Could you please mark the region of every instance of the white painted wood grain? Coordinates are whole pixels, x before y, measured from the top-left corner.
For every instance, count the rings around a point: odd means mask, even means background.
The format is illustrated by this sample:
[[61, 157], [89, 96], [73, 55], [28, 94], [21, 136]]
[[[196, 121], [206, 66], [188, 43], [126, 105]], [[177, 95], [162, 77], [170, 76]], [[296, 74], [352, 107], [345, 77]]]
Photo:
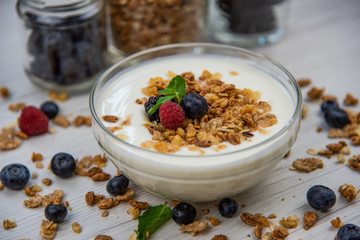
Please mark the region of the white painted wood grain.
[[[315, 103], [308, 103], [305, 96], [305, 102], [310, 108], [309, 116], [303, 120], [297, 141], [289, 158], [284, 160], [257, 186], [235, 197], [239, 204], [246, 204], [234, 218], [227, 219], [220, 217], [214, 206], [215, 202], [195, 204], [199, 211], [198, 218], [204, 218], [200, 209], [211, 208], [209, 216], [219, 217], [222, 223], [217, 227], [212, 227], [194, 238], [178, 231], [179, 227], [171, 221], [161, 228], [151, 239], [189, 239], [208, 240], [217, 234], [227, 235], [231, 240], [242, 239], [256, 239], [253, 234], [253, 228], [242, 223], [239, 217], [242, 212], [269, 214], [276, 213], [278, 217], [275, 221], [296, 213], [301, 219], [299, 227], [290, 230], [290, 236], [286, 239], [321, 240], [334, 239], [337, 230], [330, 226], [330, 220], [338, 216], [346, 223], [360, 224], [360, 197], [349, 203], [339, 196], [336, 188], [345, 183], [351, 184], [360, 189], [360, 173], [350, 170], [347, 166], [337, 164], [335, 158], [329, 159], [324, 158], [325, 168], [308, 174], [303, 174], [287, 170], [295, 158], [307, 156], [306, 149], [311, 147], [317, 149], [323, 148], [327, 143], [336, 142], [326, 138], [327, 127], [319, 113], [319, 106]], [[276, 44], [251, 50], [269, 55], [289, 69], [297, 77], [312, 77], [315, 86], [326, 87], [326, 93], [337, 95], [341, 101], [348, 91], [360, 98], [360, 0], [294, 0], [292, 5], [287, 36], [282, 41]], [[100, 210], [86, 205], [84, 199], [85, 193], [92, 190], [99, 194], [106, 194], [105, 183], [95, 183], [86, 178], [77, 176], [70, 179], [59, 179], [45, 169], [36, 169], [30, 158], [32, 151], [43, 153], [46, 167], [54, 153], [65, 151], [79, 157], [102, 153], [92, 135], [91, 129], [86, 127], [62, 129], [54, 126], [57, 131], [54, 135], [46, 135], [25, 141], [17, 151], [0, 152], [0, 168], [11, 162], [20, 162], [28, 166], [31, 171], [39, 174], [39, 179], [31, 179], [30, 184], [37, 183], [43, 187], [41, 194], [47, 194], [56, 189], [63, 189], [65, 193], [64, 197], [73, 209], [64, 223], [60, 224], [55, 239], [93, 239], [96, 234], [107, 234], [118, 240], [126, 239], [136, 227], [137, 222], [130, 219], [126, 212], [129, 205], [124, 203], [110, 210], [110, 216], [102, 219]], [[11, 103], [21, 101], [37, 106], [47, 98], [47, 92], [30, 83], [22, 71], [21, 62], [21, 42], [15, 10], [15, 1], [3, 0], [0, 4], [0, 85], [6, 85], [13, 94], [9, 100], [0, 99], [0, 127], [15, 122], [18, 115], [8, 111], [7, 106]], [[14, 218], [18, 226], [11, 230], [0, 229], [0, 239], [9, 240], [25, 238], [40, 239], [38, 232], [43, 215], [43, 208], [29, 209], [23, 207], [22, 202], [26, 197], [22, 191], [11, 191], [5, 188], [0, 194], [0, 220]], [[315, 184], [324, 184], [335, 190], [338, 197], [337, 203], [330, 211], [318, 214], [319, 220], [313, 228], [307, 231], [302, 228], [302, 215], [311, 209], [306, 202], [305, 195], [308, 188]], [[65, 114], [77, 114], [89, 115], [88, 94], [82, 94], [60, 104], [61, 112]], [[136, 194], [136, 200], [147, 201], [152, 205], [159, 204], [169, 200], [158, 197], [134, 186]], [[71, 231], [71, 224], [76, 220], [82, 227], [82, 233], [77, 235]], [[41, 185], [40, 180], [46, 177], [52, 178], [54, 184], [48, 187]], [[117, 169], [109, 163], [105, 171], [115, 174]], [[352, 155], [360, 154], [359, 148], [352, 147]], [[316, 133], [317, 126], [323, 126], [324, 132]]]

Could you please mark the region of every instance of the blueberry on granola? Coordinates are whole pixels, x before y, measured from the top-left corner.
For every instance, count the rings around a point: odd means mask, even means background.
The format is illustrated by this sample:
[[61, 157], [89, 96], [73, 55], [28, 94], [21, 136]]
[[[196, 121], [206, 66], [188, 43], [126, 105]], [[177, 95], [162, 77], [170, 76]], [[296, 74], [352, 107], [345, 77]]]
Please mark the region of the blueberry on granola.
[[41, 104], [40, 108], [45, 114], [49, 119], [53, 119], [58, 113], [59, 109], [58, 105], [55, 102], [51, 101], [45, 101], [45, 102]]
[[181, 202], [174, 207], [172, 211], [172, 218], [176, 223], [180, 224], [184, 224], [186, 225], [191, 223], [195, 220], [197, 212], [195, 208], [195, 207], [190, 204], [185, 202]]
[[75, 171], [76, 167], [75, 159], [74, 159], [72, 155], [68, 154], [69, 153], [60, 152], [53, 156], [53, 157], [50, 164], [51, 171], [56, 175], [63, 178], [67, 178], [73, 175]]
[[330, 110], [334, 109], [338, 109], [339, 107], [338, 102], [336, 101], [330, 100], [326, 100], [321, 104], [321, 108], [320, 106], [322, 112], [325, 113]]
[[224, 217], [229, 218], [233, 217], [236, 213], [238, 209], [238, 205], [236, 201], [236, 200], [229, 198], [223, 198], [218, 205], [218, 209], [220, 214]]
[[49, 205], [45, 208], [44, 213], [45, 217], [50, 221], [53, 221], [58, 222], [62, 221], [66, 218], [68, 211], [67, 213], [67, 208], [62, 204], [53, 204]]
[[1, 182], [4, 186], [10, 189], [15, 190], [19, 190], [24, 188], [28, 182], [30, 178], [30, 173], [27, 167], [21, 164], [15, 163], [7, 165], [2, 169], [0, 174]]
[[349, 117], [346, 111], [342, 110], [343, 109], [335, 108], [337, 109], [332, 109], [327, 111], [324, 116], [325, 118], [325, 120], [330, 127], [338, 128], [342, 128], [344, 126], [348, 123], [349, 123]]
[[117, 195], [125, 193], [126, 189], [127, 190], [129, 183], [129, 181], [127, 177], [122, 174], [118, 176], [116, 176], [110, 180], [107, 184], [106, 189], [108, 193], [116, 196]]
[[161, 95], [156, 95], [158, 96], [150, 97], [148, 100], [144, 105], [145, 109], [145, 111], [148, 117], [150, 122], [157, 121], [155, 122], [160, 123], [159, 110], [158, 108], [155, 113], [151, 114], [148, 113], [148, 112], [156, 103], [160, 96]]
[[325, 211], [329, 209], [335, 205], [336, 201], [336, 196], [334, 192], [329, 188], [325, 186], [321, 185], [315, 185], [310, 188], [307, 193], [307, 200], [310, 206], [316, 210]]
[[353, 224], [345, 224], [338, 230], [337, 235], [337, 240], [359, 240], [360, 238], [360, 227]]
[[207, 102], [205, 98], [199, 94], [195, 93], [190, 93], [185, 95], [185, 97], [181, 100], [180, 105], [184, 110], [187, 117], [194, 119], [200, 118], [206, 114], [208, 110], [208, 106]]

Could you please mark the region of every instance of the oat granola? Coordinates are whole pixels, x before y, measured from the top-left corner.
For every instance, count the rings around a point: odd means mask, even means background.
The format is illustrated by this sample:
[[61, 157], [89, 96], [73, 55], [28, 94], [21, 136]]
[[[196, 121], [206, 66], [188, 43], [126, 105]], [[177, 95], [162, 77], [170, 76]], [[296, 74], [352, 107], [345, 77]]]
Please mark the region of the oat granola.
[[343, 196], [349, 202], [353, 201], [357, 196], [360, 192], [360, 190], [357, 190], [353, 185], [345, 184], [341, 186], [340, 186], [338, 190], [341, 196]]
[[3, 228], [6, 230], [11, 229], [16, 227], [17, 225], [14, 220], [15, 219], [12, 219], [8, 220], [10, 219], [7, 219], [3, 220]]
[[72, 231], [78, 234], [79, 233], [81, 232], [81, 227], [79, 223], [78, 222], [74, 222], [73, 224], [72, 222]]
[[54, 239], [56, 233], [57, 223], [55, 223], [52, 221], [48, 221], [42, 220], [40, 228], [40, 232], [39, 233], [41, 237], [47, 240], [51, 240]]
[[324, 165], [321, 159], [317, 158], [307, 158], [303, 159], [299, 158], [300, 159], [296, 159], [293, 163], [293, 166], [296, 170], [309, 173], [310, 172], [315, 170], [319, 168], [323, 168], [324, 166]]
[[345, 224], [341, 221], [340, 217], [337, 217], [337, 218], [330, 221], [331, 225], [335, 228], [340, 228]]
[[187, 225], [185, 225], [183, 224], [180, 230], [182, 232], [189, 232], [192, 236], [196, 236], [197, 234], [207, 228], [208, 224], [207, 222], [201, 221], [194, 221], [194, 222]]
[[317, 220], [317, 216], [315, 212], [306, 212], [304, 215], [303, 220], [305, 225], [304, 228], [306, 230], [310, 229], [316, 222]]
[[295, 215], [291, 216], [290, 216], [285, 219], [286, 218], [282, 218], [279, 222], [280, 225], [287, 228], [296, 228], [298, 224], [299, 220], [299, 218]]

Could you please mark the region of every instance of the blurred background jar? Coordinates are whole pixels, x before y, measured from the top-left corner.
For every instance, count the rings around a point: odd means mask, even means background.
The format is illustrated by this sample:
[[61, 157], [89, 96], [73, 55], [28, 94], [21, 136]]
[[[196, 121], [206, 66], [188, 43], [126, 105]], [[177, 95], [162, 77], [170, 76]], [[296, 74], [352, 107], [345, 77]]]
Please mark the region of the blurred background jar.
[[17, 0], [17, 12], [22, 21], [21, 27], [23, 36], [24, 54], [24, 69], [31, 81], [47, 89], [69, 93], [89, 90], [95, 81], [98, 75], [103, 71], [106, 66], [106, 51], [107, 47], [106, 43], [105, 20], [103, 8], [104, 2], [99, 0]]
[[288, 14], [289, 14], [290, 0], [214, 0], [211, 2], [210, 17], [210, 39], [213, 41], [247, 47], [259, 45], [263, 45], [280, 41], [285, 36]]
[[107, 11], [109, 15], [109, 30], [110, 34], [109, 45], [109, 49], [113, 56], [125, 56], [149, 48], [162, 45], [174, 43], [204, 41], [206, 36], [206, 29], [208, 5], [207, 0], [107, 0]]

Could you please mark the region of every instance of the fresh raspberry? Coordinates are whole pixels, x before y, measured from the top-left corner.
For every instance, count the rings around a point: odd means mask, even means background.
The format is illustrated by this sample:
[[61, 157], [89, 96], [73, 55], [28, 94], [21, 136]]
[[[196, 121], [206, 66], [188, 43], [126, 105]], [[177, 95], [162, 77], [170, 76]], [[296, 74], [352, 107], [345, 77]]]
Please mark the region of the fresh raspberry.
[[185, 113], [182, 107], [178, 104], [170, 101], [167, 101], [161, 105], [159, 111], [160, 120], [163, 126], [168, 129], [175, 130], [184, 122], [185, 118]]
[[21, 130], [21, 131], [25, 132], [28, 136], [33, 136], [40, 135], [47, 132], [48, 130], [48, 117], [39, 109], [33, 106], [28, 106], [23, 109], [19, 120], [19, 126]]

